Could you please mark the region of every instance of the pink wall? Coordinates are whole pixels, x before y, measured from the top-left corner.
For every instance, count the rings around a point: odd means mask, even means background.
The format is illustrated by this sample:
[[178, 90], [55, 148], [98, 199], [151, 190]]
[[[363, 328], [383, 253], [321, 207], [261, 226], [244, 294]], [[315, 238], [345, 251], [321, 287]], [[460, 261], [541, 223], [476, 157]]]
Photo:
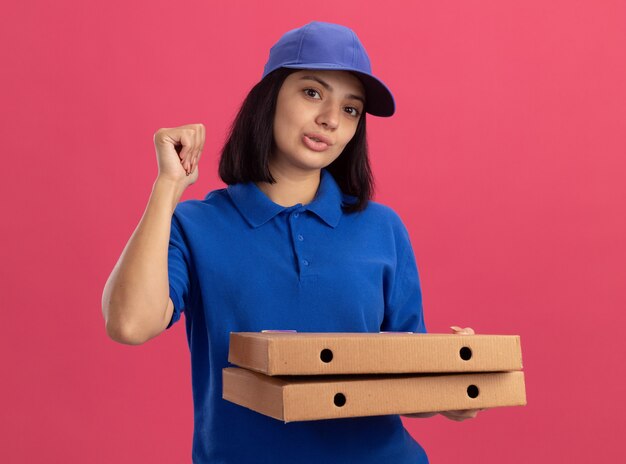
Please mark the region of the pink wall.
[[190, 462], [192, 415], [190, 367], [183, 323], [141, 347], [114, 344], [105, 334], [100, 303], [103, 285], [143, 212], [157, 171], [152, 136], [156, 129], [201, 121], [208, 128], [199, 181], [188, 190], [183, 199], [202, 198], [208, 191], [223, 186], [216, 175], [217, 150], [243, 96], [260, 77], [269, 48], [283, 32], [314, 19], [343, 23], [355, 29], [370, 53], [375, 70], [396, 94], [397, 114], [391, 119], [369, 117], [371, 154], [378, 186], [376, 199], [395, 208], [409, 228], [421, 273], [427, 326], [431, 332], [448, 332], [450, 325], [472, 326], [478, 333], [521, 334], [529, 405], [484, 411], [475, 419], [459, 423], [442, 418], [404, 420], [409, 431], [426, 449], [433, 464], [462, 459], [472, 463], [617, 462], [622, 454], [624, 405], [622, 385], [626, 296], [626, 3], [619, 1], [434, 1], [365, 3], [353, 0], [304, 3], [270, 0], [237, 7], [228, 2], [171, 1], [115, 2], [12, 2], [0, 26], [1, 132], [3, 146], [1, 292], [3, 316], [0, 440], [0, 461], [77, 463]]

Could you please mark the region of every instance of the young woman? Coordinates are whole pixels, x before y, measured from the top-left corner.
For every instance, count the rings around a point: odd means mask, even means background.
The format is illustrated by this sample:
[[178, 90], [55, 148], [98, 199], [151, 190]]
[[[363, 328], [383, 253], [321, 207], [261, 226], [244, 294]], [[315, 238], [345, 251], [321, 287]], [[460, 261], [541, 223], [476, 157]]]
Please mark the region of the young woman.
[[[424, 449], [406, 432], [398, 415], [284, 423], [223, 400], [221, 373], [227, 365], [229, 332], [272, 330], [296, 330], [300, 332], [366, 332], [395, 331], [426, 332], [418, 272], [408, 232], [393, 209], [371, 200], [373, 187], [366, 142], [366, 113], [385, 117], [394, 114], [394, 100], [388, 88], [371, 73], [369, 58], [353, 30], [335, 24], [313, 22], [285, 34], [271, 50], [261, 81], [249, 92], [233, 124], [220, 158], [219, 175], [228, 187], [212, 191], [202, 200], [179, 201], [184, 190], [198, 179], [198, 165], [205, 139], [205, 127], [200, 124], [157, 130], [154, 139], [160, 171], [144, 215], [104, 288], [103, 309], [108, 333], [116, 342], [141, 344], [169, 328], [184, 314], [191, 357], [194, 409], [193, 463], [428, 463]], [[476, 416], [477, 411], [446, 411], [440, 413], [456, 421]], [[473, 330], [454, 327], [456, 332], [473, 334]], [[427, 418], [435, 413], [410, 415]]]

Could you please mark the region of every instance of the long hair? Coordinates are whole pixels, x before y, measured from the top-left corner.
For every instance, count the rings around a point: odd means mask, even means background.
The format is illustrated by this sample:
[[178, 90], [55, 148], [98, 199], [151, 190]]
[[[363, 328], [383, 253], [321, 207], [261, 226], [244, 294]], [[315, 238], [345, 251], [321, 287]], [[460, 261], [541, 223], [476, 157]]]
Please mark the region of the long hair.
[[[269, 169], [269, 160], [276, 147], [273, 135], [274, 119], [278, 94], [285, 79], [298, 69], [278, 68], [266, 76], [250, 90], [231, 125], [228, 137], [221, 151], [218, 173], [223, 182], [229, 185], [241, 182], [261, 182], [276, 183]], [[366, 208], [368, 202], [372, 197], [374, 189], [374, 181], [369, 162], [366, 134], [366, 113], [362, 112], [355, 134], [336, 160], [325, 168], [333, 177], [344, 194], [356, 196], [357, 202], [341, 204], [345, 213], [361, 211]]]

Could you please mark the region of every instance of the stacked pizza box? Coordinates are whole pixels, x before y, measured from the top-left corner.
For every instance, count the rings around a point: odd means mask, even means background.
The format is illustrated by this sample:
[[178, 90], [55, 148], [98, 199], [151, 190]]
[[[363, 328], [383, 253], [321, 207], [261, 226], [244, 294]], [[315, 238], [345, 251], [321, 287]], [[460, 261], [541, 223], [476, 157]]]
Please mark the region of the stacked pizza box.
[[228, 361], [238, 367], [223, 368], [223, 399], [286, 422], [393, 414], [401, 414], [525, 405], [526, 396], [519, 335], [482, 335], [397, 333], [393, 332], [369, 333], [296, 333], [292, 331], [231, 332]]

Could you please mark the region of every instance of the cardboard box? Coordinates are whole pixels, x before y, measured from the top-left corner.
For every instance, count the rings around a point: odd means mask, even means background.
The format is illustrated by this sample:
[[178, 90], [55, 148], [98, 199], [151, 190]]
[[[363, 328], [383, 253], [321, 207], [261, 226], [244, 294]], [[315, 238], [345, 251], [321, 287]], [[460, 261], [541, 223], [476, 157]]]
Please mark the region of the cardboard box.
[[242, 332], [230, 334], [229, 363], [269, 375], [290, 375], [420, 373], [515, 371], [523, 369], [519, 335], [482, 335], [390, 333], [274, 333]]
[[419, 374], [342, 376], [274, 377], [239, 368], [223, 368], [223, 398], [244, 407], [285, 422], [396, 414], [406, 414], [450, 410], [471, 409], [526, 405], [524, 375], [522, 371], [492, 373], [427, 375]]

